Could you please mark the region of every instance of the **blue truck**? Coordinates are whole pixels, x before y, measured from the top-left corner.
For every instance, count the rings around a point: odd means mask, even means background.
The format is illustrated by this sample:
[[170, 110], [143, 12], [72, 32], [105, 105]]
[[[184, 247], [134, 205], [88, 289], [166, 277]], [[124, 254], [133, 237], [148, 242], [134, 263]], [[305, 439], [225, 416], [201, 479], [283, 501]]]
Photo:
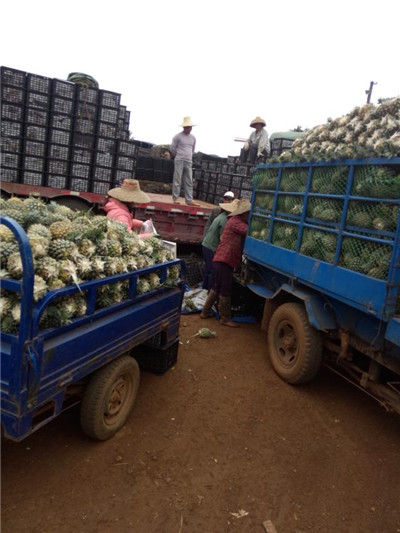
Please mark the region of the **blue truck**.
[[387, 159], [371, 159], [267, 164], [258, 166], [255, 175], [248, 234], [244, 247], [245, 267], [242, 276], [248, 288], [264, 300], [262, 328], [268, 332], [268, 354], [273, 369], [284, 380], [293, 385], [308, 382], [316, 375], [323, 362], [375, 398], [390, 411], [400, 412], [400, 157]]
[[[1, 288], [21, 296], [20, 328], [14, 333], [1, 332], [1, 411], [2, 433], [8, 439], [20, 441], [55, 418], [64, 410], [80, 403], [80, 421], [83, 432], [93, 439], [106, 440], [115, 434], [125, 423], [134, 404], [138, 391], [141, 367], [161, 374], [176, 362], [179, 344], [179, 329], [184, 283], [179, 280], [174, 284], [166, 284], [169, 269], [178, 268], [184, 276], [185, 267], [181, 260], [176, 259], [133, 271], [71, 285], [48, 292], [40, 301], [34, 302], [34, 273], [32, 252], [26, 233], [15, 220], [2, 215], [0, 222], [12, 230], [18, 242], [23, 268], [22, 280], [2, 279]], [[53, 301], [61, 297], [75, 294], [79, 291], [86, 301], [86, 312], [62, 327], [41, 328], [41, 318]], [[96, 308], [96, 294], [103, 286], [124, 281], [129, 284], [127, 299], [100, 309]], [[148, 292], [138, 294], [137, 285], [140, 278], [157, 271], [162, 285]]]

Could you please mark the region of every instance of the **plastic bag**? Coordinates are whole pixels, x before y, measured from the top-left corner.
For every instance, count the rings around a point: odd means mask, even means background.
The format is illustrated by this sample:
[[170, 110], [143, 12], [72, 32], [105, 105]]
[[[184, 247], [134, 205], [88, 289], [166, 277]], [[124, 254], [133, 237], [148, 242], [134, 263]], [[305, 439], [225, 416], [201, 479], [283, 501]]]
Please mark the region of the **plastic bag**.
[[157, 234], [157, 232], [152, 220], [153, 219], [149, 219], [144, 222], [140, 231], [140, 234]]

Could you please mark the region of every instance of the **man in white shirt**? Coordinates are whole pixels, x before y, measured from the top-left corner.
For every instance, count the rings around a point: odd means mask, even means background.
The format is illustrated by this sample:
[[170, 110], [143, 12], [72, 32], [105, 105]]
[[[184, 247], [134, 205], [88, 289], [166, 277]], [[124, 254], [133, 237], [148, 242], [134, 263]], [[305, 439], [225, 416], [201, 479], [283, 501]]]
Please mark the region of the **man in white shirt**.
[[244, 162], [255, 163], [256, 159], [257, 158], [270, 155], [270, 146], [268, 133], [265, 129], [266, 123], [261, 117], [258, 116], [250, 122], [250, 126], [256, 130], [251, 134], [248, 140], [245, 142], [241, 156], [241, 161]]
[[183, 182], [185, 201], [187, 205], [198, 205], [193, 202], [193, 189], [192, 166], [192, 157], [195, 151], [196, 142], [196, 138], [191, 134], [192, 128], [196, 124], [193, 124], [190, 117], [184, 117], [182, 125], [183, 131], [174, 136], [169, 150], [174, 160], [174, 171], [172, 189], [172, 195], [174, 203], [178, 203], [182, 181]]

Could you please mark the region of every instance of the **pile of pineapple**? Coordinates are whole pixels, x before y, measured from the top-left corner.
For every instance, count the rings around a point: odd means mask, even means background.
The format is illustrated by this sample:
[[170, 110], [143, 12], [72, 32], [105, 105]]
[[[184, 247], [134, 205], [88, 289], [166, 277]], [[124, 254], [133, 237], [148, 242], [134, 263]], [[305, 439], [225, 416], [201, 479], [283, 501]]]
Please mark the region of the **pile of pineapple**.
[[[82, 282], [106, 277], [121, 273], [128, 272], [172, 260], [172, 254], [162, 246], [162, 242], [156, 237], [142, 239], [136, 234], [129, 232], [124, 224], [108, 219], [104, 216], [74, 210], [53, 202], [47, 204], [35, 197], [23, 199], [13, 197], [8, 200], [0, 199], [0, 211], [2, 215], [10, 217], [20, 224], [28, 236], [34, 263], [34, 301], [38, 302], [51, 290], [55, 290], [73, 284], [80, 286]], [[40, 328], [59, 327], [68, 324], [72, 318], [83, 316], [86, 312], [86, 299], [83, 290], [78, 293], [58, 298], [45, 309], [40, 324]], [[22, 279], [23, 267], [18, 245], [12, 231], [5, 224], [0, 224], [0, 278]], [[0, 314], [2, 330], [9, 333], [17, 333], [20, 319], [20, 299], [16, 293], [1, 288], [0, 301]], [[104, 285], [97, 289], [96, 308], [102, 308], [121, 301], [128, 298], [128, 280]], [[160, 278], [157, 272], [138, 277], [137, 294], [148, 292], [161, 285]], [[166, 285], [177, 285], [180, 273], [178, 267], [174, 266], [168, 269]]]
[[368, 104], [355, 108], [346, 115], [329, 121], [325, 124], [319, 125], [308, 131], [304, 137], [295, 140], [291, 148], [279, 156], [269, 159], [268, 162], [305, 161], [356, 159], [375, 157], [391, 158], [400, 155], [400, 97], [385, 100], [380, 105]]

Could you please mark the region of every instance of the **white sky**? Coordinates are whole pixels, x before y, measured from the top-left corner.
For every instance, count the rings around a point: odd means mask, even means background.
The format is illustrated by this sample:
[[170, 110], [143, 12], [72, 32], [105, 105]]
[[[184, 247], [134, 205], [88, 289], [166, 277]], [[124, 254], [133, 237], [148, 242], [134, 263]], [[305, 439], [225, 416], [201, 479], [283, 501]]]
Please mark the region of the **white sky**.
[[249, 137], [249, 122], [258, 115], [266, 120], [268, 133], [301, 127], [309, 128], [348, 113], [354, 106], [365, 104], [370, 81], [379, 82], [373, 87], [372, 102], [377, 103], [378, 98], [400, 96], [400, 0], [363, 1], [285, 0], [201, 0], [130, 0], [71, 0], [62, 2], [43, 0], [21, 0], [17, 2], [4, 2], [1, 9], [0, 44], [1, 65], [53, 78], [66, 79], [70, 72], [82, 72], [94, 77], [103, 89], [122, 94], [121, 103], [131, 111], [130, 129], [135, 139], [160, 144], [168, 144], [180, 128], [183, 117], [189, 115], [198, 126], [192, 129], [197, 139], [196, 151], [223, 156], [238, 155], [242, 144], [232, 140], [236, 137]]

